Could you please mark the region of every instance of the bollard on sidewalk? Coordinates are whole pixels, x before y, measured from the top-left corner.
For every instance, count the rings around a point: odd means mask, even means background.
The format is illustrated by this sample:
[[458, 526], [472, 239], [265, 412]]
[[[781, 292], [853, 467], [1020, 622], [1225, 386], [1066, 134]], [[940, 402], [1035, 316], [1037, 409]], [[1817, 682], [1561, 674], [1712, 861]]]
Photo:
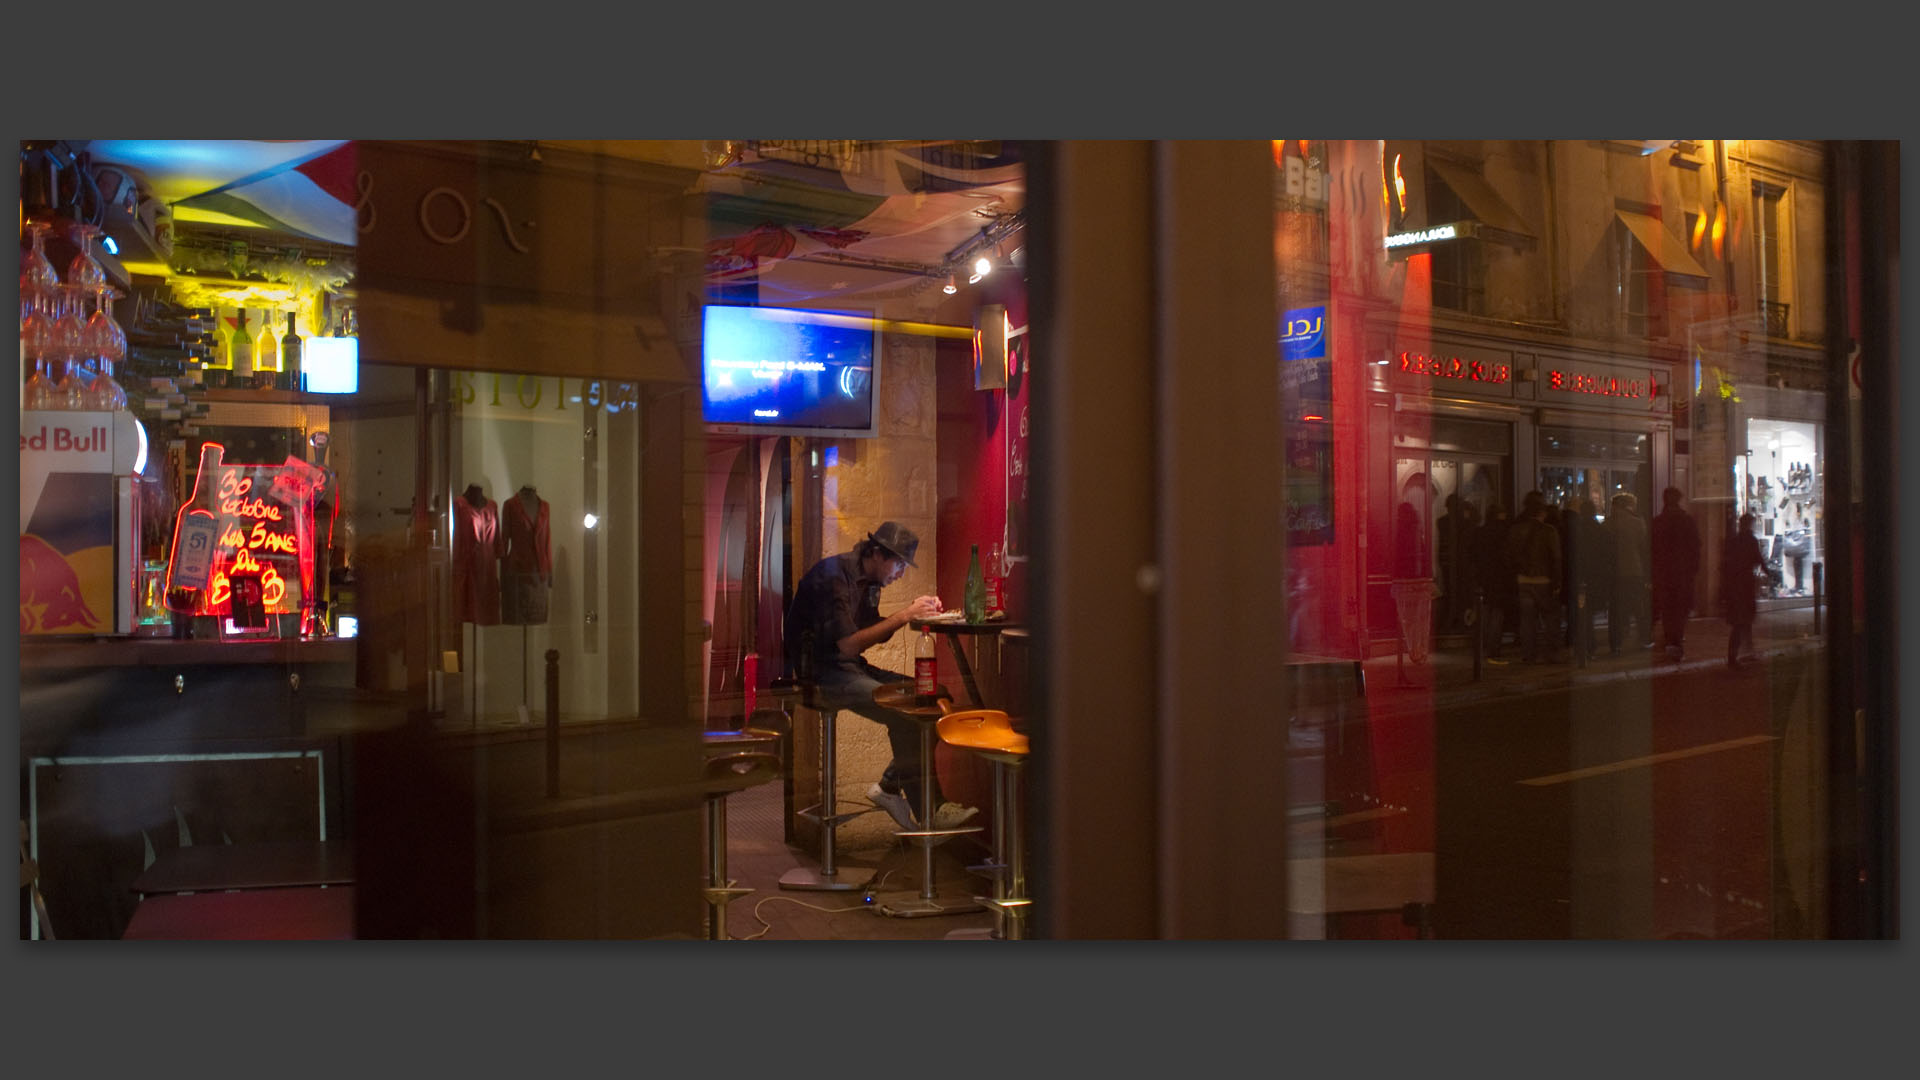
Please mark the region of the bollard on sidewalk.
[[557, 798], [559, 789], [559, 679], [558, 672], [559, 650], [550, 649], [545, 653], [546, 665], [546, 798]]

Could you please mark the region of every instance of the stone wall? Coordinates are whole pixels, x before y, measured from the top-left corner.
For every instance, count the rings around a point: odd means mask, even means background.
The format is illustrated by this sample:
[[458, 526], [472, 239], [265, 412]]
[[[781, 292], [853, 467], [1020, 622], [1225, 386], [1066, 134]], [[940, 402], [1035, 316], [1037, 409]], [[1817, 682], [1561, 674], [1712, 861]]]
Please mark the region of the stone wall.
[[[933, 338], [888, 333], [882, 337], [879, 436], [839, 441], [837, 463], [826, 471], [820, 551], [806, 553], [805, 566], [831, 554], [850, 550], [884, 520], [898, 521], [921, 537], [914, 567], [881, 594], [880, 614], [890, 615], [921, 594], [937, 592], [936, 397]], [[859, 804], [892, 757], [884, 727], [857, 715], [844, 712], [837, 728], [837, 781], [843, 801]], [[883, 812], [858, 817], [841, 827], [840, 843], [850, 850], [891, 844], [894, 824]], [[911, 674], [914, 633], [905, 630], [867, 652], [868, 661], [885, 669]]]

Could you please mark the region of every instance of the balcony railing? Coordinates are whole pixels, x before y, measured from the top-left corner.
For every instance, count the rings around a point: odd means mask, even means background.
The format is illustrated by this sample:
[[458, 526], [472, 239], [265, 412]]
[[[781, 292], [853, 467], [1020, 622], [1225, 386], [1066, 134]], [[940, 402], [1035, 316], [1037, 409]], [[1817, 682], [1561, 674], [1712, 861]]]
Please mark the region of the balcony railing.
[[1762, 300], [1760, 304], [1761, 312], [1764, 317], [1767, 335], [1772, 338], [1787, 338], [1789, 334], [1789, 304]]

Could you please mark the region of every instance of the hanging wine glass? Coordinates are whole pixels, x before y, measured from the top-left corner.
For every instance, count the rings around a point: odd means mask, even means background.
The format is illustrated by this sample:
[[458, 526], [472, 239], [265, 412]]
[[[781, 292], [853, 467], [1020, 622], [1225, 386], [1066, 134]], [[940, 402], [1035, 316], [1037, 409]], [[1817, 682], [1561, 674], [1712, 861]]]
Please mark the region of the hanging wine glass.
[[55, 313], [49, 358], [54, 362], [48, 371], [53, 383], [53, 400], [50, 408], [80, 410], [85, 409], [84, 396], [85, 384], [80, 374], [85, 353], [83, 344], [84, 326], [79, 317], [78, 292], [69, 286], [60, 286], [55, 289]]
[[92, 224], [80, 224], [73, 227], [79, 237], [78, 252], [67, 266], [66, 283], [81, 290], [83, 297], [92, 295], [94, 290], [106, 284], [106, 276], [103, 268], [93, 254], [93, 239], [102, 233], [101, 227]]
[[21, 404], [23, 409], [40, 410], [50, 407], [52, 386], [46, 371], [52, 336], [52, 318], [46, 306], [46, 295], [59, 284], [54, 269], [44, 252], [44, 236], [51, 228], [43, 222], [32, 221], [25, 224], [31, 239], [30, 249], [22, 253], [20, 265], [20, 340], [26, 372], [23, 382]]
[[52, 381], [45, 375], [53, 332], [52, 323], [37, 298], [28, 298], [23, 291], [21, 327], [21, 341], [27, 372], [22, 391], [22, 408], [28, 410], [43, 410], [51, 407], [52, 395]]
[[53, 230], [45, 221], [27, 221], [25, 226], [31, 237], [31, 248], [22, 254], [20, 283], [23, 298], [31, 297], [37, 302], [43, 299], [59, 286], [59, 281], [56, 270], [44, 251], [44, 237]]
[[116, 290], [102, 284], [95, 290], [96, 302], [95, 310], [83, 328], [83, 345], [87, 354], [94, 358], [96, 373], [86, 386], [85, 403], [88, 409], [96, 411], [118, 411], [126, 408], [128, 404], [126, 393], [113, 377], [114, 369], [125, 360], [127, 339], [111, 313], [110, 303], [122, 295]]

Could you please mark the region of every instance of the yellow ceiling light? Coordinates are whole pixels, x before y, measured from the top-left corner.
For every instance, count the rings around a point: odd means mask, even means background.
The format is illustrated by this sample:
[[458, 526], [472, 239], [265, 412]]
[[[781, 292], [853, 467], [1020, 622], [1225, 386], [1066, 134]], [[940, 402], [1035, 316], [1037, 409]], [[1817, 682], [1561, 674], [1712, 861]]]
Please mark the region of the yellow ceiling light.
[[216, 307], [279, 308], [295, 303], [299, 293], [291, 283], [254, 282], [196, 275], [175, 275], [170, 283], [177, 302], [190, 307]]
[[187, 207], [176, 204], [173, 209], [173, 218], [176, 223], [182, 222], [258, 229], [265, 228], [256, 222], [239, 217], [211, 210]]

